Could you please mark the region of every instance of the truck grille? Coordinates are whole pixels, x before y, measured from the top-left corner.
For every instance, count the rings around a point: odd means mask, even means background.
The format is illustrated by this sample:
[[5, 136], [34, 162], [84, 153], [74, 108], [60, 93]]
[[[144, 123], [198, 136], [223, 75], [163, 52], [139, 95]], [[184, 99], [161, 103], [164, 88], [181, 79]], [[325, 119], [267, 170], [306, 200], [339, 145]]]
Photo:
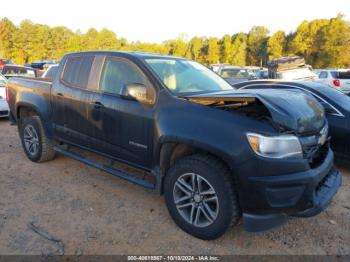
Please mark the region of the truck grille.
[[306, 137], [301, 137], [300, 140], [302, 146], [304, 158], [308, 159], [309, 163], [312, 168], [316, 167], [323, 162], [324, 159], [327, 155], [329, 149], [328, 134], [327, 126], [325, 126], [321, 131], [319, 135], [310, 136]]

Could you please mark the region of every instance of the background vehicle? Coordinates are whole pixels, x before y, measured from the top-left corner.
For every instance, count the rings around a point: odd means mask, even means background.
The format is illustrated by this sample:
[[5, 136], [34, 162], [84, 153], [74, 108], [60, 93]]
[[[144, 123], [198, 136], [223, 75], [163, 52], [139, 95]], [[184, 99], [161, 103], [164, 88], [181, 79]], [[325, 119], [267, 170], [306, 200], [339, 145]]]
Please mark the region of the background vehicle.
[[13, 65], [14, 64], [11, 60], [0, 58], [0, 70], [2, 70], [2, 68], [6, 65]]
[[267, 69], [262, 69], [256, 72], [256, 79], [267, 79], [269, 78], [269, 74]]
[[7, 81], [7, 80], [4, 76], [0, 74], [0, 118], [7, 117], [8, 117], [9, 113], [9, 109], [8, 105], [6, 101], [6, 92], [5, 88]]
[[329, 130], [331, 146], [335, 153], [337, 159], [350, 161], [350, 97], [338, 91], [321, 84], [313, 82], [287, 82], [265, 81], [253, 81], [239, 84], [235, 86], [239, 89], [275, 88], [280, 89], [294, 89], [301, 90], [312, 95], [322, 104], [325, 109], [325, 111], [329, 125]]
[[[107, 52], [84, 52], [66, 55], [61, 62], [53, 81], [19, 78], [9, 79], [7, 99], [11, 110], [10, 118], [18, 123], [19, 133], [25, 153], [30, 160], [37, 162], [51, 160], [58, 152], [147, 188], [154, 189], [163, 194], [170, 214], [179, 227], [190, 234], [203, 239], [213, 239], [220, 236], [243, 215], [244, 224], [247, 230], [256, 232], [269, 229], [286, 222], [289, 215], [306, 217], [316, 215], [328, 206], [341, 183], [341, 176], [333, 166], [333, 153], [326, 142], [328, 135], [328, 126], [322, 106], [311, 96], [296, 90], [246, 90], [238, 92], [219, 76], [207, 68], [195, 62], [179, 58], [141, 53]], [[80, 147], [105, 157], [109, 160], [122, 162], [127, 165], [127, 169], [94, 161], [77, 153], [73, 147]], [[130, 169], [142, 171], [142, 176], [133, 175]]]
[[38, 77], [38, 73], [35, 69], [27, 67], [15, 65], [7, 65], [3, 67], [2, 72], [2, 76], [3, 74], [6, 78], [10, 78], [15, 76], [34, 77]]
[[221, 67], [226, 66], [231, 66], [228, 64], [211, 64], [209, 68], [216, 73], [218, 73]]
[[252, 78], [255, 78], [257, 73], [264, 68], [260, 67], [254, 66], [244, 66], [245, 70], [246, 68], [248, 72]]
[[53, 80], [58, 70], [59, 65], [57, 64], [53, 64], [55, 65], [50, 65], [48, 68], [41, 77], [43, 78], [47, 78]]
[[348, 69], [340, 69], [336, 70], [319, 70], [318, 72], [319, 82], [321, 82], [342, 92], [346, 94], [350, 94], [350, 70]]
[[223, 78], [230, 84], [232, 85], [232, 84], [241, 82], [253, 79], [256, 77], [250, 73], [249, 69], [248, 69], [244, 67], [235, 66], [223, 65], [218, 68], [216, 73], [220, 75]]
[[30, 64], [30, 67], [41, 70], [45, 70], [46, 69], [45, 66], [47, 66], [52, 65], [58, 63], [53, 60], [46, 60], [42, 61], [37, 61]]
[[292, 57], [285, 57], [277, 59], [272, 60], [267, 63], [268, 66], [269, 78], [274, 79], [287, 80], [291, 81], [292, 80], [315, 80], [318, 78], [317, 76], [308, 65], [305, 64], [305, 60], [297, 55]]

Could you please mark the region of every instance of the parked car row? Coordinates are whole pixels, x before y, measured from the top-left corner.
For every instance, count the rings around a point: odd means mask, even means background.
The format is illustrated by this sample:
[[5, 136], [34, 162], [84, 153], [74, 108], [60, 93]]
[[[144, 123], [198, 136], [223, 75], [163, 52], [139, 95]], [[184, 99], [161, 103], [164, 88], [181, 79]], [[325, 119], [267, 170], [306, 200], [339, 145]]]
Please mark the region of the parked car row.
[[8, 59], [0, 58], [0, 73], [6, 77], [7, 78], [15, 76], [32, 77], [39, 77], [50, 67], [54, 65], [57, 65], [57, 62], [53, 60], [48, 60], [38, 61], [28, 64], [23, 65], [25, 66], [17, 65], [15, 63]]
[[1, 74], [7, 78], [16, 77], [14, 76], [33, 77], [38, 77], [39, 75], [39, 71], [30, 67], [21, 66], [17, 65], [14, 65], [10, 64], [12, 65], [6, 65], [2, 68], [1, 73]]
[[[188, 233], [203, 239], [213, 239], [219, 237], [242, 217], [244, 226], [248, 231], [257, 232], [270, 229], [286, 222], [290, 216], [308, 217], [317, 215], [327, 207], [341, 185], [341, 173], [333, 166], [334, 155], [329, 143], [328, 122], [322, 103], [323, 99], [305, 90], [318, 89], [312, 82], [283, 84], [278, 81], [261, 82], [247, 81], [231, 85], [217, 74], [196, 62], [174, 57], [132, 52], [82, 52], [65, 55], [53, 76], [53, 81], [48, 77], [39, 79], [16, 77], [8, 79], [6, 97], [10, 110], [10, 120], [17, 124], [24, 151], [30, 161], [39, 162], [51, 160], [59, 153], [147, 188], [155, 190], [164, 196], [170, 215], [179, 227]], [[99, 155], [109, 160], [124, 163], [120, 168], [93, 160], [76, 151], [77, 147]], [[222, 67], [220, 73], [249, 79], [249, 72], [241, 68]], [[130, 170], [142, 171], [143, 176], [134, 175]], [[345, 115], [339, 106], [333, 109]]]
[[11, 60], [0, 58], [0, 70], [2, 70], [5, 65], [10, 65], [14, 64]]

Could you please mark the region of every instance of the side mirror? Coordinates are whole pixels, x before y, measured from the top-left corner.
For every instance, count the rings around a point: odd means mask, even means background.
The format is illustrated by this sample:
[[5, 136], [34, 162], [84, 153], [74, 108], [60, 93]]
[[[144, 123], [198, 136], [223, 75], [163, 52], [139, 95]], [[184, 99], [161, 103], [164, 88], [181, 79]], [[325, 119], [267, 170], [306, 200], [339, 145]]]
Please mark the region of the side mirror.
[[154, 104], [155, 103], [156, 95], [155, 91], [153, 87], [142, 85], [144, 84], [128, 84], [126, 85], [125, 85], [122, 91], [122, 95], [123, 97], [135, 100], [141, 103], [142, 104], [147, 105], [149, 106]]

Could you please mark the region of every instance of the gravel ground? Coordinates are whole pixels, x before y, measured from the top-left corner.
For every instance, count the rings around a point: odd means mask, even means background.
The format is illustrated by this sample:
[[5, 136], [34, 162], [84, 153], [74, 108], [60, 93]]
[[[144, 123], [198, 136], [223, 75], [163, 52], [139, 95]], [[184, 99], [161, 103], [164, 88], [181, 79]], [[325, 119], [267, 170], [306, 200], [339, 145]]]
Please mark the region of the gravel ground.
[[241, 224], [231, 229], [220, 239], [213, 241], [204, 241], [194, 238], [180, 230], [172, 221], [167, 211], [163, 198], [152, 192], [124, 181], [60, 155], [53, 161], [40, 164], [30, 162], [23, 153], [15, 126], [10, 126], [8, 120], [0, 120], [0, 254], [60, 254], [59, 242], [51, 241], [38, 234], [30, 227], [30, 223], [53, 236], [57, 240], [62, 240], [65, 254], [77, 255], [88, 254], [226, 254], [350, 254], [350, 166], [339, 166], [343, 174], [343, 185], [329, 208], [317, 217], [305, 219], [292, 219], [286, 224], [269, 232], [256, 234], [245, 232]]

